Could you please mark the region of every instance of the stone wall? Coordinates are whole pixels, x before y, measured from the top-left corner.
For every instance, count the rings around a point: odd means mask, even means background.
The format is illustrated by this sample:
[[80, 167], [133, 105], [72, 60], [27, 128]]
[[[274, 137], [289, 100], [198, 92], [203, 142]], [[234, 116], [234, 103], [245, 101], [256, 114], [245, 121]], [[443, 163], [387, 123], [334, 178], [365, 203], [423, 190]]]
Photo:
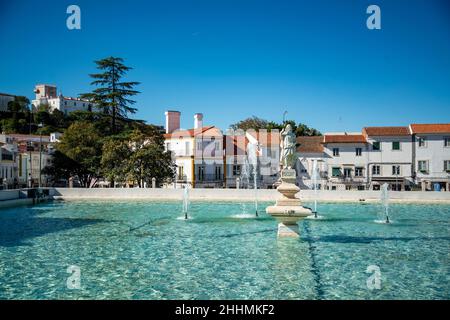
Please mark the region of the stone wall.
[[[67, 200], [74, 199], [138, 199], [161, 200], [181, 200], [183, 197], [183, 189], [158, 189], [120, 188], [115, 189], [109, 188], [83, 189], [84, 188], [56, 188], [51, 190], [50, 195], [57, 199], [63, 199]], [[255, 191], [251, 189], [196, 189], [189, 189], [190, 199], [194, 200], [229, 201], [253, 201], [255, 198]], [[318, 194], [318, 201], [359, 201], [363, 199], [367, 201], [378, 201], [380, 198], [380, 191], [320, 191]], [[404, 202], [450, 202], [450, 192], [423, 192], [419, 191], [401, 192], [391, 191], [390, 195], [391, 201]], [[274, 201], [279, 197], [279, 193], [275, 190], [267, 189], [261, 189], [257, 191], [258, 201]], [[314, 191], [308, 190], [302, 190], [297, 196], [306, 201], [310, 201], [314, 199]]]

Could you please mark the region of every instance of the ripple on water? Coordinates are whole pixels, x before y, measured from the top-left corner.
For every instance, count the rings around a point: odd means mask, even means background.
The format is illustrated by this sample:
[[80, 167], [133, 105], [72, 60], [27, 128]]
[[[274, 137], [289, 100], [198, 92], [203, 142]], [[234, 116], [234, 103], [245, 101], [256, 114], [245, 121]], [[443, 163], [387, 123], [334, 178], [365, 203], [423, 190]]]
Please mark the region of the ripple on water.
[[[375, 204], [320, 204], [320, 211], [324, 219], [308, 219], [301, 222], [301, 240], [276, 240], [277, 222], [263, 212], [266, 204], [260, 203], [259, 218], [252, 214], [235, 214], [241, 212], [241, 205], [233, 203], [191, 203], [188, 223], [181, 223], [180, 203], [134, 201], [128, 202], [72, 201], [29, 207], [3, 209], [0, 218], [0, 298], [7, 299], [283, 299], [448, 299], [450, 290], [448, 279], [450, 268], [450, 205], [432, 205], [392, 204], [389, 211], [395, 219], [390, 225], [374, 223], [381, 208]], [[66, 284], [68, 266], [79, 266], [81, 271], [81, 290], [68, 290]], [[379, 267], [382, 287], [378, 290], [368, 290], [367, 279], [372, 274], [365, 271], [371, 265]]]

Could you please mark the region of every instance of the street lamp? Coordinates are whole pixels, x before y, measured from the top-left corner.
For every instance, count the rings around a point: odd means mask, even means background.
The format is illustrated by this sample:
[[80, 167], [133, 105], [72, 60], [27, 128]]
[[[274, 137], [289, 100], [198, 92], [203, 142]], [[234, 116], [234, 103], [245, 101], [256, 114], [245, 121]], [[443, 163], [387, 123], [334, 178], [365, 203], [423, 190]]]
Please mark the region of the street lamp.
[[284, 111], [283, 116], [283, 126], [285, 123], [285, 117], [288, 112], [289, 111]]
[[42, 175], [41, 170], [42, 172], [42, 130], [43, 124], [41, 123], [37, 125], [40, 128], [39, 133], [40, 138], [39, 139], [39, 186], [38, 184], [39, 189], [41, 189], [42, 183], [41, 179]]

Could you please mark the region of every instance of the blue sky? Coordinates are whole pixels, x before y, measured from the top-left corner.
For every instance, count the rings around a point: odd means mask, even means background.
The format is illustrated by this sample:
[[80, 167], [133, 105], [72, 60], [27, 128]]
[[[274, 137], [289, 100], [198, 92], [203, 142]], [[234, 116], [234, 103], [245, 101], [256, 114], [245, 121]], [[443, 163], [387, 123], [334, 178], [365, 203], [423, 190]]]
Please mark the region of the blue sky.
[[[0, 92], [32, 96], [35, 83], [55, 83], [64, 95], [73, 96], [91, 90], [88, 74], [95, 72], [94, 60], [113, 55], [123, 57], [133, 69], [127, 79], [143, 83], [138, 88], [142, 93], [136, 98], [139, 111], [134, 117], [156, 124], [164, 124], [164, 110], [175, 109], [182, 112], [182, 127], [192, 127], [194, 112], [204, 112], [205, 124], [213, 124], [225, 129], [232, 123], [252, 115], [281, 122], [284, 109], [288, 111], [288, 118], [305, 123], [322, 131], [357, 131], [368, 125], [405, 125], [416, 122], [450, 122], [450, 6], [448, 1], [365, 1], [361, 0], [323, 1], [206, 0], [162, 1], [63, 1], [12, 1], [0, 0], [0, 41], [2, 45], [0, 64]], [[81, 30], [67, 30], [66, 25], [66, 7], [71, 4], [80, 5], [82, 15]], [[366, 9], [372, 3], [381, 7], [382, 30], [366, 29]]]

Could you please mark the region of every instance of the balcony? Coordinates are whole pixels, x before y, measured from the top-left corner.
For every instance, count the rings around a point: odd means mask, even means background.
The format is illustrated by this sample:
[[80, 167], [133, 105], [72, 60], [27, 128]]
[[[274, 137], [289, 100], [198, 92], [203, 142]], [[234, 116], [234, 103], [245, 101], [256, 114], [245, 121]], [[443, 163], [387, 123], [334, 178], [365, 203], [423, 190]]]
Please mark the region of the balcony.
[[361, 183], [365, 182], [365, 178], [361, 176], [334, 176], [330, 178], [330, 181], [334, 182], [345, 183]]
[[224, 180], [222, 174], [218, 175], [214, 174], [205, 174], [201, 175], [196, 175], [195, 177], [195, 181], [198, 182], [221, 182]]
[[169, 150], [172, 152], [173, 156], [178, 157], [189, 157], [193, 155], [193, 154], [192, 150], [186, 150], [180, 149], [182, 150]]

